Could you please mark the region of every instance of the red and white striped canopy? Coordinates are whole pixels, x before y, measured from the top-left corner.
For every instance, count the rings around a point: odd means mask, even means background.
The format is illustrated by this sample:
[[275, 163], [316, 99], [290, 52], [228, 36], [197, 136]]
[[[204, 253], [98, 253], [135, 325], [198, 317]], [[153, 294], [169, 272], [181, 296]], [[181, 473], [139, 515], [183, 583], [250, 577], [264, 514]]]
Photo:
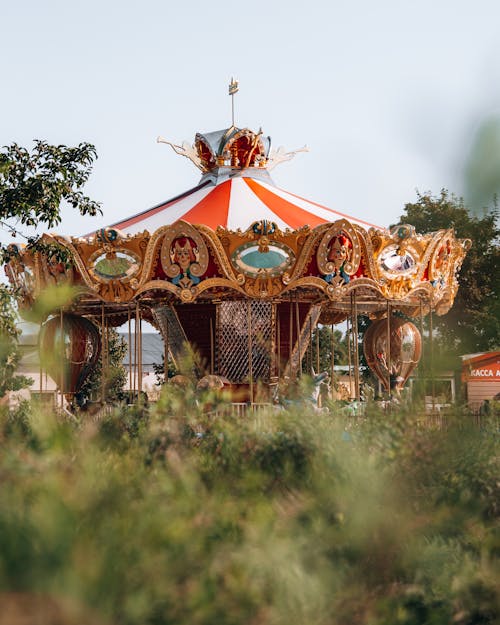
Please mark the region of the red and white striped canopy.
[[212, 181], [208, 181], [164, 203], [112, 225], [126, 234], [133, 234], [143, 230], [154, 231], [162, 226], [171, 224], [181, 219], [193, 224], [204, 224], [215, 230], [219, 225], [231, 230], [246, 230], [254, 221], [265, 219], [274, 222], [282, 229], [297, 229], [306, 225], [312, 227], [344, 218], [366, 229], [375, 225], [333, 210], [280, 189], [267, 182], [251, 177], [238, 176], [224, 181], [216, 185]]

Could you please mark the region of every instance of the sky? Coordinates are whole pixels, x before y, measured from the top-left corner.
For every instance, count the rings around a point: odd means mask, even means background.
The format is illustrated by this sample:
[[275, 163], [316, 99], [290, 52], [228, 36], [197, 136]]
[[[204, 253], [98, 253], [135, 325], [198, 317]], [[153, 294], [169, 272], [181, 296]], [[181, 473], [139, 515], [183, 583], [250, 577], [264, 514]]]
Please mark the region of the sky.
[[14, 142], [29, 147], [34, 138], [71, 146], [87, 140], [96, 146], [99, 157], [84, 192], [102, 204], [103, 217], [83, 218], [66, 208], [57, 232], [78, 236], [152, 207], [198, 184], [200, 175], [194, 165], [155, 140], [159, 134], [177, 143], [194, 140], [195, 133], [217, 130], [231, 125], [231, 103], [226, 91], [232, 75], [241, 83], [235, 102], [237, 126], [259, 130], [272, 137], [274, 147], [298, 148], [306, 144], [310, 150], [272, 171], [277, 186], [355, 217], [385, 226], [398, 220], [406, 203], [416, 200], [416, 190], [438, 192], [444, 187], [459, 195], [463, 193], [464, 169], [482, 122], [500, 113], [500, 3], [496, 0], [419, 0], [297, 1], [238, 2], [90, 0], [0, 0], [0, 36], [3, 52], [0, 127], [1, 146]]

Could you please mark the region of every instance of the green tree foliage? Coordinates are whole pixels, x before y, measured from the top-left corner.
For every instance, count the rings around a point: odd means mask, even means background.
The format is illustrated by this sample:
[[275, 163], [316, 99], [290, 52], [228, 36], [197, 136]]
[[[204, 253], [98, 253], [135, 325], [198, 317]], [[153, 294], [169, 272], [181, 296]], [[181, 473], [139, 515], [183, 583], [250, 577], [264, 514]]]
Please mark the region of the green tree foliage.
[[348, 363], [347, 352], [347, 343], [346, 338], [339, 329], [334, 329], [332, 338], [332, 330], [330, 326], [324, 325], [318, 327], [314, 330], [311, 344], [309, 348], [309, 358], [304, 356], [303, 365], [303, 371], [306, 373], [311, 373], [305, 368], [310, 364], [312, 351], [312, 365], [315, 370], [317, 369], [317, 357], [316, 353], [318, 336], [319, 333], [319, 341], [320, 363], [318, 374], [321, 370], [330, 372], [331, 368], [331, 356], [333, 347], [334, 361], [334, 365], [344, 365]]
[[[155, 377], [155, 383], [158, 385], [163, 385], [165, 382], [164, 354], [162, 354], [161, 361], [160, 363], [153, 363], [153, 370]], [[174, 363], [169, 356], [168, 363], [168, 378], [172, 377], [178, 373], [177, 369]]]
[[444, 317], [434, 317], [434, 325], [437, 331], [442, 349], [448, 356], [451, 363], [458, 355], [490, 350], [500, 347], [500, 273], [499, 269], [500, 253], [499, 241], [500, 231], [496, 222], [498, 216], [496, 209], [488, 211], [481, 217], [476, 217], [470, 214], [462, 200], [442, 189], [440, 195], [418, 194], [416, 202], [406, 204], [399, 222], [412, 224], [421, 233], [454, 228], [457, 238], [468, 238], [472, 240], [472, 247], [467, 253], [459, 275], [459, 288], [453, 307]]
[[32, 380], [24, 376], [16, 375], [17, 367], [21, 358], [21, 354], [18, 344], [18, 339], [20, 332], [16, 325], [16, 314], [11, 293], [9, 289], [3, 285], [0, 285], [0, 398], [4, 397], [7, 392], [21, 389], [31, 384]]
[[[81, 190], [90, 175], [93, 163], [97, 156], [94, 146], [88, 143], [81, 143], [77, 147], [53, 146], [44, 141], [36, 140], [32, 152], [15, 143], [0, 150], [0, 221], [4, 227], [17, 231], [19, 225], [33, 227], [43, 223], [48, 229], [61, 222], [61, 203], [64, 201], [84, 215], [94, 216], [100, 212], [99, 204], [84, 195]], [[14, 219], [16, 225], [11, 225]]]

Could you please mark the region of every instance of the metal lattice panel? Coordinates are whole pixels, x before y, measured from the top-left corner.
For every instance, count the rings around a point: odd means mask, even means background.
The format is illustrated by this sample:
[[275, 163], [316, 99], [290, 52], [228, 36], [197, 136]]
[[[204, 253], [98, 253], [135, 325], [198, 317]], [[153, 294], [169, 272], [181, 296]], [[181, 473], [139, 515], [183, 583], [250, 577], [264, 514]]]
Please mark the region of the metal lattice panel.
[[218, 309], [217, 332], [217, 369], [219, 374], [236, 383], [250, 382], [250, 372], [253, 379], [269, 380], [271, 365], [271, 356], [273, 348], [273, 329], [274, 325], [273, 304], [268, 302], [254, 301], [234, 301], [220, 303]]

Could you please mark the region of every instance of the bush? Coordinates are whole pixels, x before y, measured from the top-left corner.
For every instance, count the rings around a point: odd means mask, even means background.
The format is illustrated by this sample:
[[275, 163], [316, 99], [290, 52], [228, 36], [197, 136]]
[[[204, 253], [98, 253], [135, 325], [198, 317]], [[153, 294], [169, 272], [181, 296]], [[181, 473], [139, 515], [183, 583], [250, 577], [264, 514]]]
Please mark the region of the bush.
[[447, 430], [435, 431], [422, 427], [410, 413], [377, 415], [371, 411], [364, 420], [319, 413], [272, 412], [239, 418], [203, 415], [188, 393], [181, 398], [165, 398], [147, 414], [131, 410], [111, 415], [100, 423], [68, 424], [38, 410], [2, 418], [2, 454], [0, 460], [0, 602], [12, 606], [20, 596], [23, 607], [48, 623], [95, 622], [133, 624], [343, 624], [495, 623], [499, 617], [498, 558], [500, 547], [499, 519], [498, 434], [494, 429], [473, 429], [460, 418]]

